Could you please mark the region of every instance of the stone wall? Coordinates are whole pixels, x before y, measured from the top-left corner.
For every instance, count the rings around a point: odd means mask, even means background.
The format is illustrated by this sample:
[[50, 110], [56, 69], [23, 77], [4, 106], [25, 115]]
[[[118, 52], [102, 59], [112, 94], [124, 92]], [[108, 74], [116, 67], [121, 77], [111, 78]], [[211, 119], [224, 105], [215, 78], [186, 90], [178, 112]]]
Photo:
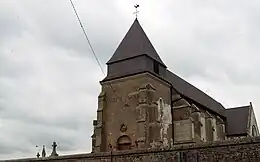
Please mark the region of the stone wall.
[[[259, 132], [257, 123], [253, 107], [251, 101], [250, 103], [249, 118], [249, 122], [247, 127], [247, 131], [250, 137], [251, 136], [259, 136]], [[255, 128], [254, 132], [255, 131], [253, 134], [253, 127]]]
[[193, 145], [180, 146], [176, 146], [171, 149], [160, 150], [156, 149], [134, 151], [134, 150], [129, 151], [101, 153], [91, 154], [71, 155], [52, 158], [38, 159], [24, 159], [16, 160], [0, 161], [1, 162], [101, 162], [158, 162], [156, 161], [165, 162], [173, 162], [177, 161], [190, 162], [215, 162], [219, 161], [224, 162], [231, 162], [235, 161], [238, 162], [242, 161], [247, 162], [256, 162], [260, 161], [260, 137], [253, 138], [248, 138], [241, 140], [232, 140], [219, 142], [199, 144]]
[[94, 132], [92, 139], [93, 152], [103, 152], [113, 150], [124, 150], [142, 148], [148, 148], [169, 147], [172, 143], [172, 130], [171, 105], [171, 88], [170, 84], [155, 76], [148, 73], [144, 73], [103, 82], [101, 83], [102, 87], [102, 91], [99, 97], [99, 105], [97, 115], [97, 120], [94, 121]]

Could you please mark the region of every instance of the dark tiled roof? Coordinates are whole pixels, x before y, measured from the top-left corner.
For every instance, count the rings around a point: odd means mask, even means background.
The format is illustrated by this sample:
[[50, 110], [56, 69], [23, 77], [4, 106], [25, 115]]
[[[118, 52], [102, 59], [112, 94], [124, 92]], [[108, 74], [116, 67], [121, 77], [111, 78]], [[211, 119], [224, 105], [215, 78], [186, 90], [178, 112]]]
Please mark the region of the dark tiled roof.
[[181, 94], [186, 97], [187, 97], [192, 100], [213, 111], [223, 116], [224, 116], [224, 114], [225, 108], [218, 102], [209, 96], [205, 93], [194, 86], [178, 76], [168, 70], [167, 71], [166, 76], [167, 78], [171, 83], [173, 87], [174, 88]]
[[138, 21], [136, 18], [135, 20], [131, 27], [127, 33], [111, 58], [107, 63], [108, 64], [122, 60], [135, 57], [142, 55], [146, 55], [150, 57], [155, 60], [161, 64], [165, 66], [165, 65], [160, 58], [155, 49], [148, 38]]
[[[107, 63], [109, 66], [114, 65], [113, 63], [121, 61], [123, 66], [123, 61], [121, 60], [126, 60], [130, 61], [130, 58], [140, 58], [139, 56], [145, 55], [155, 60], [166, 68], [166, 67], [160, 58], [147, 36], [139, 23], [136, 18], [134, 22], [120, 44], [111, 58]], [[174, 88], [181, 94], [186, 97], [211, 110], [223, 116], [224, 116], [224, 112], [225, 108], [218, 102], [197, 88], [176, 75], [167, 70], [166, 76], [159, 76], [171, 83]], [[117, 73], [108, 75], [103, 81], [115, 78], [122, 77], [136, 73], [146, 72], [148, 71], [152, 73], [154, 72], [147, 70], [147, 68], [137, 68], [134, 70], [125, 70], [121, 73]], [[128, 66], [136, 66], [134, 63]], [[119, 70], [120, 68], [119, 64], [118, 66]]]
[[226, 114], [227, 124], [227, 135], [233, 135], [246, 134], [247, 132], [247, 128], [248, 118], [249, 114], [250, 106], [241, 106], [243, 107], [238, 107], [234, 108], [226, 109], [225, 114]]

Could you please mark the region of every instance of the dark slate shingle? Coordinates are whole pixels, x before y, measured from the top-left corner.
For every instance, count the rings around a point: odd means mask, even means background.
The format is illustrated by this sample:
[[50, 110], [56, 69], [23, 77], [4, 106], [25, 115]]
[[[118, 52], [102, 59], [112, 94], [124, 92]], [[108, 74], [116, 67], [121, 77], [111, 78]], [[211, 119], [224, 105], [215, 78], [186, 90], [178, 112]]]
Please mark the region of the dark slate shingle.
[[225, 108], [218, 102], [209, 96], [205, 93], [194, 86], [186, 81], [175, 74], [167, 70], [167, 78], [171, 83], [173, 87], [174, 88], [181, 94], [194, 101], [211, 110], [223, 116], [224, 116], [224, 112]]
[[111, 63], [127, 59], [143, 55], [146, 55], [157, 61], [159, 63], [166, 67], [162, 60], [160, 58], [155, 49], [151, 43], [149, 39], [142, 28], [137, 19], [136, 18], [134, 22], [120, 44], [116, 50], [113, 55], [107, 63], [107, 64], [111, 64]]
[[227, 135], [231, 136], [232, 135], [246, 134], [247, 132], [247, 128], [248, 118], [249, 114], [250, 106], [241, 106], [243, 107], [239, 107], [226, 109], [225, 113], [227, 120], [227, 127], [226, 129]]

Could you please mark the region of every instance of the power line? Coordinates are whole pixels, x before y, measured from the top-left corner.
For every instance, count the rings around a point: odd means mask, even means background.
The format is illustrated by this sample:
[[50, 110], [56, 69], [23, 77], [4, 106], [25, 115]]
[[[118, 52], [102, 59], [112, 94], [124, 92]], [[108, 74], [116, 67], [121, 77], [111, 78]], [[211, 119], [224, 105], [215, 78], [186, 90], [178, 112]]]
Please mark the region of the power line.
[[96, 61], [98, 64], [103, 74], [105, 75], [105, 73], [101, 65], [100, 61], [99, 61], [97, 56], [94, 50], [88, 37], [85, 29], [84, 28], [82, 23], [77, 12], [72, 0], [70, 0], [71, 4], [76, 16], [81, 27], [85, 37], [87, 41], [94, 56]]
[[[86, 39], [91, 49], [93, 56], [94, 54], [95, 59], [103, 74], [104, 76], [105, 74], [105, 73], [97, 56], [92, 45], [91, 44], [91, 43], [88, 37], [85, 29], [76, 10], [76, 9], [72, 0], [70, 0], [70, 2], [75, 14], [80, 25]], [[121, 101], [123, 105], [127, 105], [121, 100], [123, 99], [119, 97], [116, 91], [110, 83], [108, 83], [113, 92], [114, 94], [115, 92], [116, 98], [117, 98]]]

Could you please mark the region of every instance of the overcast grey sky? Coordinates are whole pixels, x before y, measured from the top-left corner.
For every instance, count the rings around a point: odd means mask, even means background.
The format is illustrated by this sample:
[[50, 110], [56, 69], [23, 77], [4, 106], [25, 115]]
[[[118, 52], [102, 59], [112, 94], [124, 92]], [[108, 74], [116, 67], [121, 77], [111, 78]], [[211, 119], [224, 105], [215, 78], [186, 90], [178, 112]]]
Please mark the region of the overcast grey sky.
[[[0, 0], [0, 159], [27, 157], [34, 157], [36, 153], [36, 145], [47, 145], [47, 155], [50, 155], [52, 141], [58, 141], [58, 154], [85, 153], [91, 151], [92, 120], [96, 117], [97, 103], [97, 97], [100, 91], [99, 81], [105, 78], [96, 63], [82, 32], [68, 0]], [[113, 53], [134, 20], [134, 3], [140, 4], [139, 21], [159, 54], [169, 69], [190, 82], [219, 101], [227, 108], [243, 105], [247, 105], [252, 101], [258, 119], [260, 114], [260, 77], [259, 73], [260, 69], [260, 18], [260, 0], [246, 0], [166, 0], [162, 1], [150, 0], [99, 0], [73, 0], [95, 50], [104, 68], [106, 62]]]

